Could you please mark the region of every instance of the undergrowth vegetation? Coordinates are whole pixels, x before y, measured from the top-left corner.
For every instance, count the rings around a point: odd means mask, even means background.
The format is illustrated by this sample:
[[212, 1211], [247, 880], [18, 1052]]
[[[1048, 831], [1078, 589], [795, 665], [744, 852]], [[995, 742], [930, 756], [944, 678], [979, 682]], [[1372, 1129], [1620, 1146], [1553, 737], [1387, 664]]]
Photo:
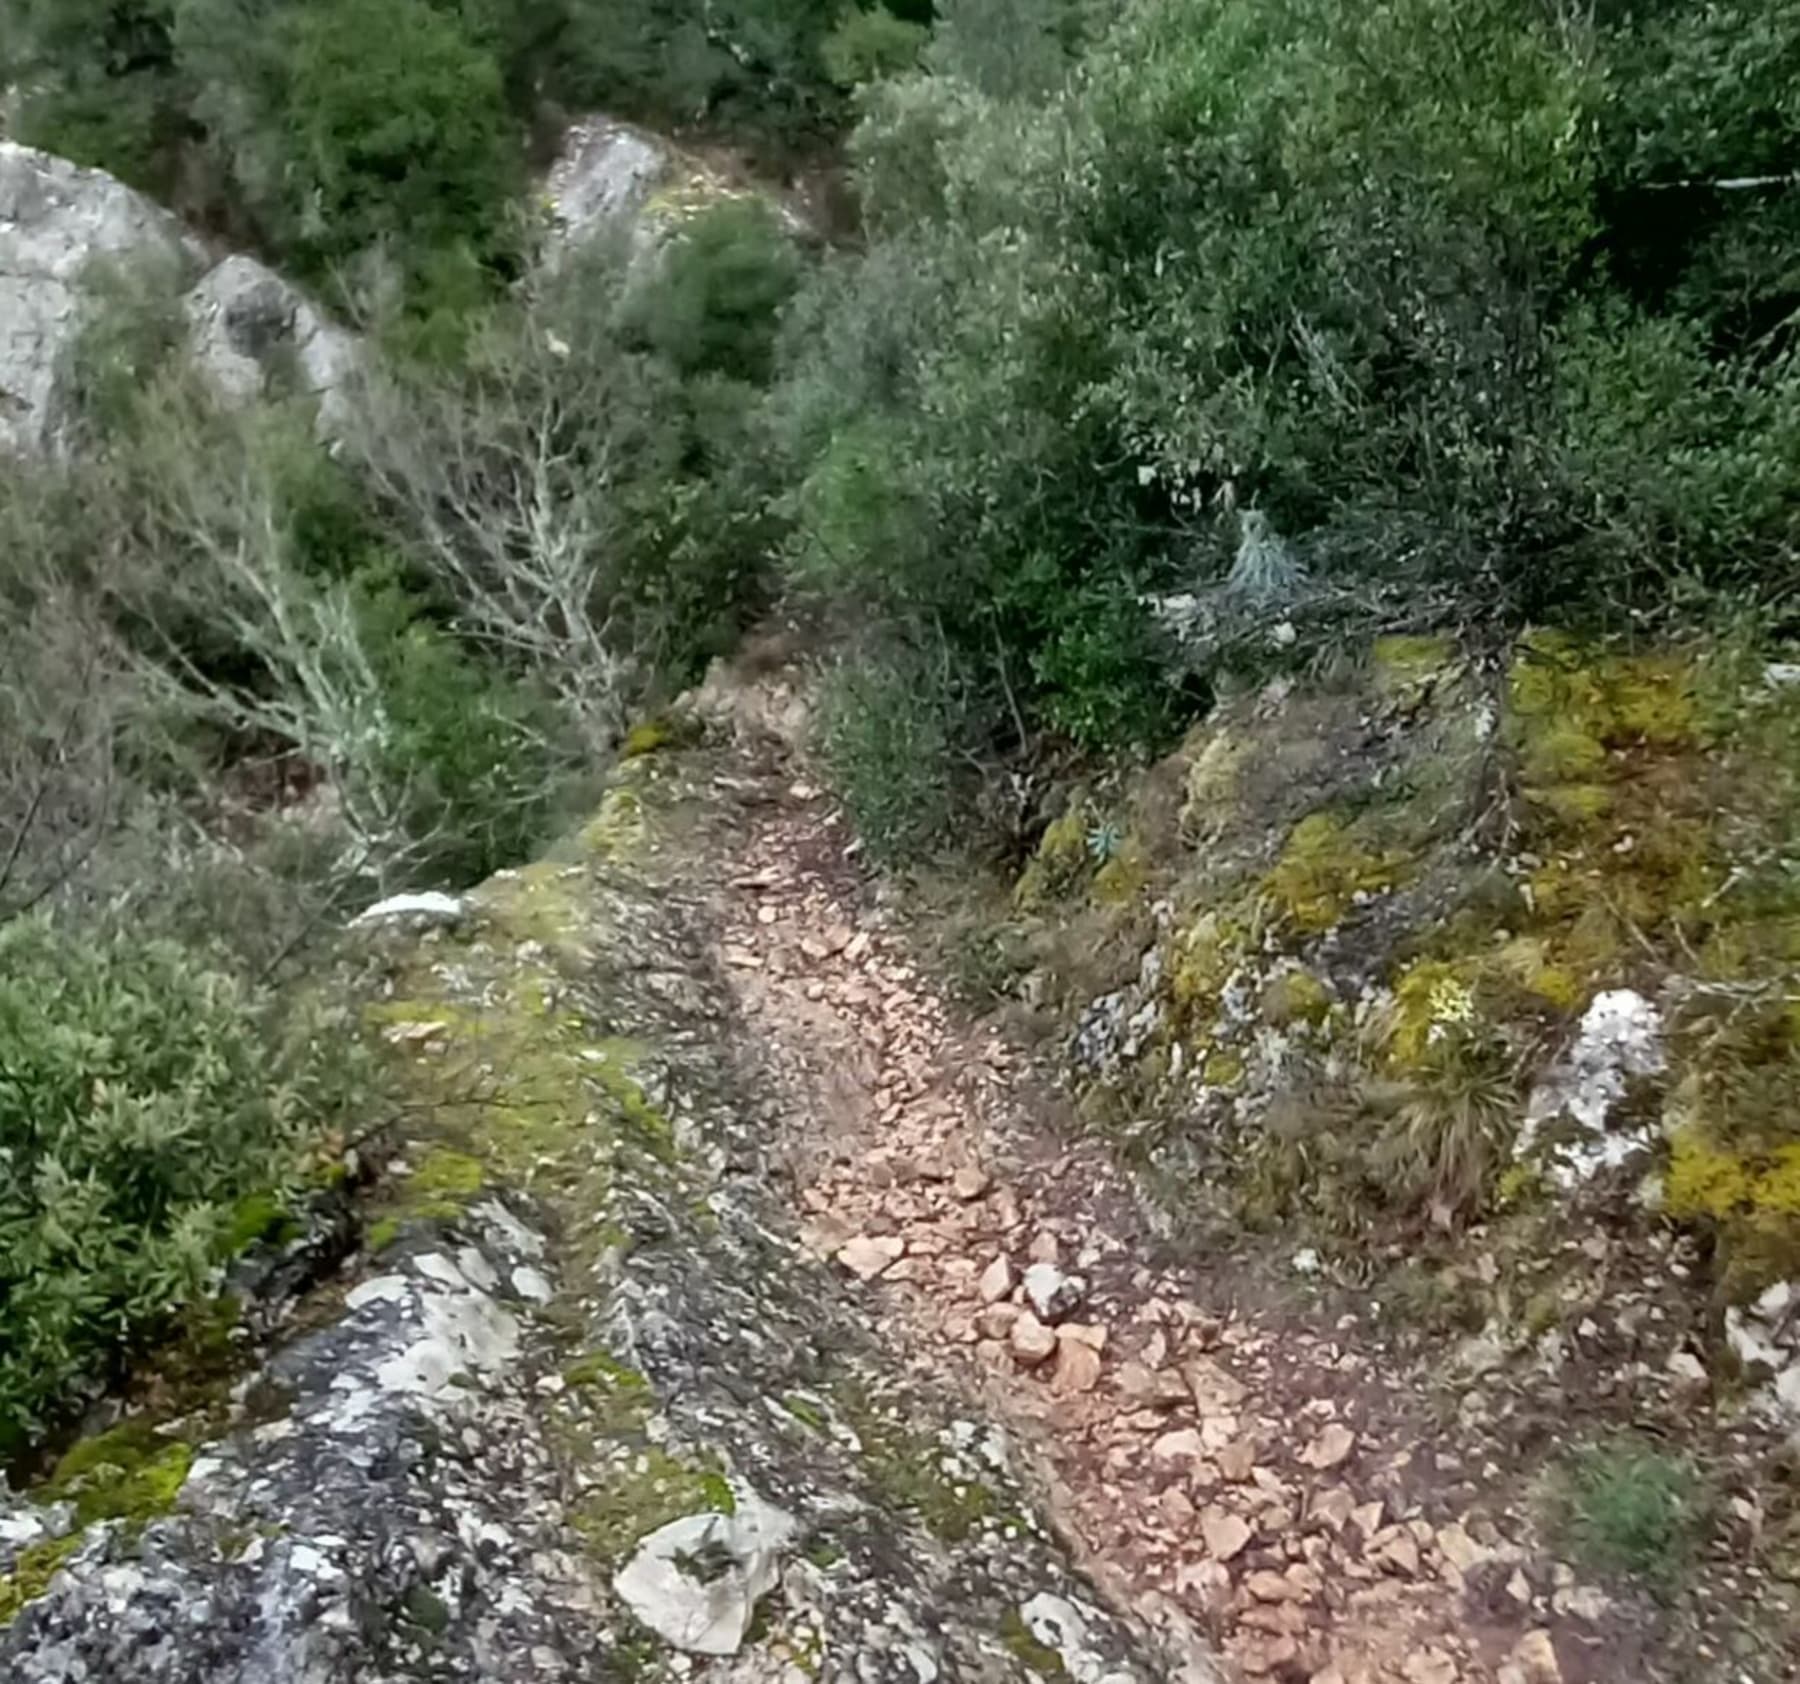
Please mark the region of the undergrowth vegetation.
[[1704, 1488], [1696, 1468], [1685, 1457], [1640, 1440], [1626, 1439], [1587, 1448], [1558, 1469], [1549, 1492], [1550, 1519], [1562, 1545], [1583, 1569], [1611, 1579], [1636, 1579], [1665, 1594], [1678, 1590], [1703, 1539], [1706, 1510]]
[[[0, 1455], [49, 1426], [225, 1264], [242, 1201], [279, 1201], [317, 1143], [380, 1121], [348, 1028], [306, 1008], [306, 976], [350, 914], [376, 895], [416, 885], [462, 887], [523, 859], [581, 812], [626, 729], [730, 646], [769, 599], [775, 512], [772, 453], [756, 427], [781, 309], [799, 280], [796, 248], [763, 204], [728, 197], [671, 221], [651, 262], [601, 243], [536, 274], [530, 293], [434, 295], [405, 332], [370, 341], [355, 422], [328, 446], [309, 399], [282, 381], [251, 405], [224, 404], [188, 359], [177, 297], [184, 277], [154, 266], [96, 274], [68, 373], [70, 452], [13, 466], [0, 484], [0, 1300]], [[342, 130], [364, 136], [374, 116], [343, 88]], [[379, 177], [415, 175], [399, 153], [363, 154]], [[361, 190], [340, 177], [346, 197], [325, 224], [341, 231]], [[480, 192], [499, 229], [506, 207], [491, 180]], [[455, 209], [440, 181], [419, 217]], [[339, 123], [322, 99], [306, 121]]]
[[994, 76], [957, 16], [937, 32], [926, 71], [873, 85], [851, 144], [871, 245], [827, 266], [796, 314], [784, 421], [798, 479], [790, 561], [797, 588], [857, 612], [875, 659], [928, 657], [932, 691], [911, 687], [923, 711], [957, 715], [960, 750], [991, 757], [1047, 732], [1094, 751], [1159, 742], [1234, 675], [1292, 669], [1356, 630], [1553, 621], [1641, 628], [1724, 592], [1785, 604], [1796, 582], [1796, 368], [1790, 77], [1800, 46], [1795, 6], [1616, 4], [1594, 10], [1503, 0], [1446, 8], [1421, 0], [1134, 0], [1108, 21], [1091, 16], [1078, 71], [1054, 34], [1027, 88]]
[[174, 1305], [195, 1294], [242, 1240], [240, 1212], [246, 1200], [303, 1184], [312, 1147], [360, 1090], [350, 1047], [325, 1043], [319, 1022], [275, 1010], [266, 995], [167, 943], [104, 935], [76, 937], [37, 918], [0, 928], [0, 1456], [10, 1455], [82, 1390], [111, 1373], [131, 1338], [156, 1328]]

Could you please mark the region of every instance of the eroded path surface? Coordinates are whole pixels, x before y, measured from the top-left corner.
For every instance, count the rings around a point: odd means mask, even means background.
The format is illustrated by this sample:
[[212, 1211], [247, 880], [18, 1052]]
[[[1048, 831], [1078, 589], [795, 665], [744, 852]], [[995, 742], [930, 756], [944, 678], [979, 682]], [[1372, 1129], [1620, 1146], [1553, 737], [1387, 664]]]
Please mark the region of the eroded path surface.
[[[1535, 1542], [1531, 1485], [1481, 1423], [1482, 1390], [1408, 1367], [1363, 1313], [1266, 1298], [1203, 1259], [1172, 1262], [1105, 1148], [1060, 1125], [1058, 1098], [997, 1035], [962, 1020], [934, 990], [886, 914], [827, 798], [775, 749], [716, 779], [713, 941], [782, 1112], [774, 1143], [811, 1250], [867, 1283], [866, 1309], [882, 1340], [973, 1390], [1026, 1447], [1060, 1529], [1108, 1595], [1193, 1651], [1211, 1646], [1238, 1676], [1330, 1684], [1570, 1684], [1796, 1676], [1788, 1663], [1705, 1652], [1673, 1660], [1644, 1635], [1643, 1611], [1613, 1600]], [[1554, 1411], [1530, 1424], [1528, 1429], [1555, 1440]]]

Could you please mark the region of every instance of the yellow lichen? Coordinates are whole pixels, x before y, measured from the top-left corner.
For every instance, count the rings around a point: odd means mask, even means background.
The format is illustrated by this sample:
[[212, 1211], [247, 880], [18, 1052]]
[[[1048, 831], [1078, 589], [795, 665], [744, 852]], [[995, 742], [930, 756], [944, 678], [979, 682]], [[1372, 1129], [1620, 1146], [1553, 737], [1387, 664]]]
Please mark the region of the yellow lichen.
[[1787, 1143], [1764, 1153], [1735, 1153], [1715, 1145], [1698, 1124], [1687, 1124], [1677, 1129], [1671, 1140], [1671, 1161], [1664, 1187], [1664, 1208], [1677, 1219], [1707, 1218], [1723, 1223], [1738, 1217], [1758, 1219], [1800, 1217], [1800, 1142]]
[[1034, 911], [1069, 894], [1085, 875], [1092, 862], [1088, 841], [1090, 817], [1084, 802], [1073, 801], [1063, 815], [1047, 826], [1037, 848], [1014, 892], [1015, 903], [1021, 910]]
[[1149, 881], [1149, 870], [1143, 846], [1135, 837], [1127, 837], [1095, 875], [1092, 891], [1096, 900], [1107, 905], [1124, 905], [1132, 903], [1142, 895]]
[[1243, 767], [1253, 746], [1224, 728], [1208, 731], [1197, 753], [1193, 754], [1185, 785], [1185, 797], [1179, 821], [1181, 832], [1192, 841], [1218, 835], [1231, 816]]
[[1572, 967], [1553, 959], [1548, 942], [1539, 937], [1521, 936], [1506, 943], [1495, 956], [1497, 969], [1510, 981], [1527, 993], [1565, 1011], [1573, 1010], [1583, 1004], [1589, 993]]
[[616, 785], [605, 793], [594, 817], [580, 833], [580, 842], [590, 854], [603, 858], [615, 858], [638, 852], [646, 836], [642, 798], [635, 789]]
[[1472, 1022], [1476, 1015], [1476, 989], [1480, 975], [1477, 962], [1429, 959], [1416, 962], [1404, 971], [1394, 985], [1394, 998], [1384, 1023], [1386, 1056], [1392, 1066], [1415, 1069], [1426, 1063], [1428, 1052], [1452, 1027]]
[[1439, 680], [1454, 673], [1461, 661], [1454, 639], [1446, 636], [1416, 635], [1392, 635], [1375, 639], [1372, 651], [1372, 662], [1377, 690], [1383, 695], [1410, 702], [1418, 700]]
[[1322, 982], [1308, 970], [1294, 969], [1283, 973], [1271, 981], [1264, 993], [1262, 1001], [1263, 1016], [1270, 1024], [1279, 1027], [1298, 1022], [1317, 1024], [1323, 1022], [1330, 1012], [1332, 998]]
[[1391, 888], [1399, 881], [1404, 863], [1396, 854], [1376, 854], [1361, 842], [1353, 831], [1328, 813], [1315, 813], [1300, 821], [1289, 836], [1281, 856], [1263, 879], [1262, 892], [1280, 921], [1303, 934], [1318, 934], [1338, 924], [1359, 896]]
[[1249, 945], [1247, 929], [1237, 919], [1213, 909], [1203, 912], [1173, 938], [1169, 966], [1171, 994], [1176, 1004], [1191, 1012], [1204, 1012], [1215, 1005], [1221, 988], [1242, 963]]
[[1246, 1073], [1245, 1063], [1240, 1053], [1227, 1049], [1215, 1051], [1208, 1055], [1203, 1065], [1203, 1079], [1207, 1086], [1225, 1088], [1235, 1087], [1242, 1081]]
[[10, 1573], [0, 1576], [0, 1629], [7, 1627], [24, 1608], [44, 1595], [57, 1574], [81, 1544], [81, 1535], [76, 1533], [62, 1538], [43, 1541], [29, 1546], [20, 1553]]
[[1510, 725], [1527, 797], [1568, 828], [1582, 830], [1606, 818], [1614, 806], [1609, 787], [1622, 773], [1615, 756], [1651, 751], [1666, 753], [1692, 746], [1696, 740], [1696, 673], [1692, 662], [1679, 656], [1626, 656], [1589, 646], [1564, 633], [1537, 631], [1522, 640], [1509, 675]]

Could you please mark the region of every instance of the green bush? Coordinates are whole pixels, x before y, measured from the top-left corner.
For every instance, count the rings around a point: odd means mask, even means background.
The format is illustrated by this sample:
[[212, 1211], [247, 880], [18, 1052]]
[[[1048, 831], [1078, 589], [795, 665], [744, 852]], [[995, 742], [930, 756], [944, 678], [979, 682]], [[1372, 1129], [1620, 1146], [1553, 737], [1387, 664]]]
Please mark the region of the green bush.
[[844, 90], [896, 75], [916, 66], [930, 32], [923, 26], [898, 18], [882, 5], [847, 10], [821, 44], [822, 62], [831, 81]]
[[14, 1450], [113, 1366], [127, 1341], [153, 1330], [172, 1309], [204, 1290], [245, 1197], [292, 1181], [309, 1135], [335, 1119], [355, 1088], [354, 1066], [339, 1043], [330, 1053], [257, 994], [164, 943], [92, 939], [41, 920], [23, 920], [0, 929], [0, 1373], [0, 1450]]
[[952, 774], [952, 755], [956, 738], [956, 705], [945, 675], [917, 658], [901, 654], [845, 662], [831, 672], [822, 695], [819, 744], [825, 766], [872, 857], [890, 864], [921, 858], [950, 839], [957, 814], [957, 781]]
[[[867, 86], [851, 151], [871, 246], [824, 269], [793, 310], [778, 417], [796, 484], [789, 572], [797, 585], [916, 648], [947, 641], [970, 703], [961, 715], [976, 752], [1046, 729], [1091, 750], [1159, 740], [1252, 650], [1281, 646], [1292, 663], [1383, 621], [1629, 621], [1673, 614], [1708, 590], [1778, 600], [1800, 583], [1800, 273], [1793, 268], [1800, 4], [1607, 7], [1592, 27], [1507, 0], [1446, 8], [1431, 0], [1135, 0], [1113, 13], [1038, 8], [1028, 32], [1007, 27], [1015, 7], [946, 6], [923, 74]], [[1236, 573], [1253, 522], [1292, 559], [1281, 591], [1246, 594]], [[1180, 597], [1197, 632], [1172, 668], [1150, 604]], [[1079, 76], [1059, 69], [1092, 30]]]
[[836, 22], [840, 0], [598, 0], [549, 0], [538, 9], [538, 26], [527, 56], [537, 85], [564, 104], [576, 108], [601, 108], [653, 123], [746, 134], [781, 147], [805, 145], [833, 132], [845, 117], [842, 97], [825, 77], [820, 44]]
[[420, 0], [394, 0], [375, 8], [356, 0], [317, 0], [294, 11], [288, 24], [280, 124], [285, 165], [280, 180], [280, 214], [287, 241], [319, 273], [373, 247], [391, 243], [398, 261], [435, 296], [458, 289], [442, 268], [460, 255], [486, 265], [509, 257], [508, 208], [522, 180], [521, 140], [506, 108], [501, 68], [461, 27], [455, 15]]
[[387, 729], [370, 773], [383, 781], [411, 839], [413, 872], [466, 884], [528, 857], [568, 800], [574, 753], [566, 728], [548, 698], [478, 657], [420, 614], [417, 603], [373, 567], [356, 581], [359, 627]]
[[631, 292], [625, 325], [641, 331], [648, 345], [683, 376], [710, 374], [760, 385], [770, 378], [780, 313], [799, 283], [801, 262], [792, 238], [781, 227], [771, 206], [758, 196], [726, 198], [684, 221], [661, 254], [655, 279]]
[[192, 132], [184, 111], [184, 91], [170, 39], [172, 0], [17, 0], [0, 19], [0, 64], [7, 66], [9, 81], [22, 88], [13, 133], [21, 142], [115, 174], [131, 184], [152, 191], [167, 190], [174, 176], [179, 146]]

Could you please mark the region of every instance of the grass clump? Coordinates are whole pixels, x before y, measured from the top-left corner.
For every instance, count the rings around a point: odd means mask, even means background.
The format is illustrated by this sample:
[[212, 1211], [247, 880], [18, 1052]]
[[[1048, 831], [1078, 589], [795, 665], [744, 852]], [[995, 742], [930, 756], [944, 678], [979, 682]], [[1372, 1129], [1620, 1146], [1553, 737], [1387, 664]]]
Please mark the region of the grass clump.
[[1634, 1579], [1664, 1591], [1675, 1589], [1702, 1543], [1705, 1514], [1703, 1483], [1689, 1459], [1630, 1438], [1589, 1448], [1572, 1458], [1558, 1473], [1552, 1496], [1553, 1517], [1560, 1546], [1582, 1570], [1608, 1577]]

